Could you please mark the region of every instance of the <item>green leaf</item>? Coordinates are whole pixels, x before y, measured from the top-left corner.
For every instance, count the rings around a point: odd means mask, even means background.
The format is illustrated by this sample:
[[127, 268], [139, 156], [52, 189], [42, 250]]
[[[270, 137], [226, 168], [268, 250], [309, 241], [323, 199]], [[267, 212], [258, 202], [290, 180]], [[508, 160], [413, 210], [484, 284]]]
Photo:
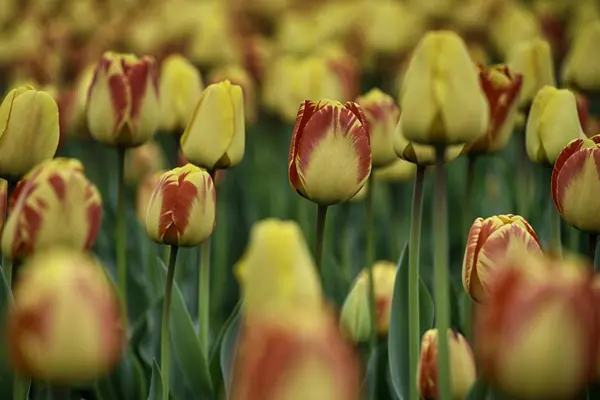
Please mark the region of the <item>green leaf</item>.
[[[173, 351], [172, 357], [180, 366], [186, 382], [187, 386], [198, 400], [208, 400], [214, 398], [212, 383], [210, 377], [207, 359], [203, 353], [189, 313], [185, 304], [184, 298], [177, 284], [174, 281], [170, 320], [169, 322], [171, 348]], [[160, 269], [163, 282], [166, 277], [167, 269], [162, 260], [159, 260]]]
[[97, 380], [94, 384], [94, 392], [96, 399], [101, 400], [107, 400], [118, 399], [116, 392], [109, 378], [107, 377], [101, 380]]
[[236, 322], [236, 319], [240, 312], [242, 301], [240, 299], [224, 324], [210, 352], [209, 363], [213, 386], [216, 395], [219, 391], [224, 382], [221, 368], [221, 363], [220, 354], [223, 341], [231, 325]]
[[237, 349], [236, 347], [243, 316], [239, 312], [231, 322], [224, 335], [221, 346], [220, 353], [220, 362], [223, 380], [227, 397], [229, 393], [229, 387], [231, 383], [231, 375], [233, 371], [233, 365], [235, 353]]
[[162, 375], [160, 369], [155, 358], [153, 361], [151, 381], [149, 391], [148, 400], [162, 400], [162, 395], [163, 390]]
[[375, 351], [371, 353], [367, 364], [366, 378], [363, 384], [363, 390], [368, 400], [383, 400], [394, 399], [393, 387], [388, 384], [388, 349], [388, 343], [385, 341], [381, 341], [378, 345]]
[[485, 399], [489, 391], [489, 387], [487, 383], [480, 375], [471, 388], [467, 397], [467, 400], [481, 400]]
[[[409, 382], [409, 369], [408, 348], [409, 344], [408, 293], [408, 253], [406, 244], [398, 262], [398, 270], [395, 283], [391, 314], [390, 327], [388, 337], [389, 366], [392, 382], [397, 396], [402, 399], [408, 399], [410, 385], [417, 383]], [[432, 298], [425, 284], [420, 279], [419, 296], [420, 322], [420, 337], [427, 330], [433, 328], [434, 312], [434, 307]]]
[[[8, 346], [1, 345], [0, 348], [0, 398], [5, 399], [12, 399], [13, 375], [12, 370], [9, 363], [7, 354]], [[2, 270], [0, 273], [0, 343], [6, 343], [6, 338], [3, 336], [7, 333], [4, 327], [10, 305], [10, 301], [11, 295], [8, 283], [6, 281]]]

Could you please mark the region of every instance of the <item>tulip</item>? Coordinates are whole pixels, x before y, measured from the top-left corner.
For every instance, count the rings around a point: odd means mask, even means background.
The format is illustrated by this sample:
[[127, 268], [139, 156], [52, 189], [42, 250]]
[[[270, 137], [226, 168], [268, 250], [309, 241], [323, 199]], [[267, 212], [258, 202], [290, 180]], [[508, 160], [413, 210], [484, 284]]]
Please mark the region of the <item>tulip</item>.
[[245, 148], [245, 133], [243, 99], [242, 88], [227, 81], [210, 85], [204, 90], [180, 141], [181, 148], [186, 158], [191, 162], [210, 170], [233, 167], [242, 160]]
[[[494, 14], [488, 24], [488, 34], [490, 41], [500, 55], [502, 59], [506, 59], [514, 49], [515, 45], [541, 37], [542, 31], [540, 24], [536, 16], [526, 5], [519, 2], [507, 1], [503, 1], [501, 5], [494, 10]], [[460, 12], [460, 9], [456, 11]]]
[[7, 208], [8, 198], [7, 200], [8, 192], [7, 194], [8, 185], [6, 180], [0, 179], [0, 236], [3, 231], [5, 220]]
[[526, 147], [529, 158], [534, 162], [542, 164], [554, 164], [560, 152], [570, 141], [584, 135], [580, 124], [575, 96], [566, 89], [560, 90], [550, 86], [546, 86], [536, 95], [529, 114], [526, 127]]
[[147, 57], [139, 59], [135, 55], [106, 52], [96, 67], [94, 77], [89, 90], [86, 113], [88, 127], [92, 136], [100, 142], [109, 145], [124, 147], [134, 147], [143, 143], [154, 135], [159, 123], [160, 111], [157, 74], [154, 59]]
[[195, 12], [199, 19], [195, 25], [195, 31], [187, 48], [186, 53], [195, 64], [202, 65], [221, 65], [230, 63], [235, 60], [236, 54], [234, 31], [232, 25], [233, 20], [230, 15], [230, 11], [227, 4], [219, 1], [208, 1], [200, 4]]
[[[341, 313], [341, 324], [346, 330], [354, 342], [367, 341], [371, 334], [371, 314], [369, 298], [369, 270], [363, 269], [357, 276], [351, 289], [343, 305]], [[394, 263], [386, 261], [379, 261], [374, 264], [373, 269], [373, 276], [377, 327], [377, 334], [384, 336], [388, 334], [392, 301], [397, 268]]]
[[402, 182], [411, 180], [415, 176], [417, 169], [416, 163], [409, 162], [402, 159], [397, 159], [393, 163], [387, 166], [381, 168], [375, 169], [373, 173], [375, 180], [379, 181], [396, 182]]
[[59, 140], [59, 123], [58, 106], [51, 95], [42, 91], [36, 91], [32, 86], [22, 86], [9, 92], [0, 105], [0, 176], [11, 179], [18, 179], [39, 163], [52, 158], [56, 152]]
[[[433, 146], [420, 144], [410, 141], [404, 136], [402, 124], [401, 122], [402, 116], [396, 127], [394, 139], [393, 148], [397, 156], [401, 159], [415, 164], [419, 166], [429, 166], [435, 164], [435, 149]], [[445, 150], [445, 161], [450, 162], [457, 158], [463, 150], [464, 146], [463, 144], [460, 144], [447, 147]]]
[[330, 205], [345, 201], [355, 195], [365, 183], [371, 173], [371, 151], [365, 117], [361, 109], [356, 103], [350, 102], [342, 103], [330, 100], [323, 100], [316, 102], [306, 100], [299, 109], [290, 147], [288, 162], [288, 175], [291, 186], [302, 196], [320, 205]]
[[[242, 258], [235, 266], [235, 272], [244, 293], [244, 311], [249, 318], [256, 316], [265, 317], [272, 317], [276, 319], [285, 317], [290, 310], [295, 310], [300, 304], [304, 309], [321, 310], [323, 306], [323, 295], [320, 280], [313, 260], [301, 230], [295, 222], [272, 219], [266, 219], [255, 224], [251, 229], [249, 244]], [[269, 279], [264, 278], [269, 275]]]
[[583, 90], [596, 91], [600, 90], [600, 73], [594, 66], [597, 64], [594, 58], [596, 46], [600, 38], [600, 21], [596, 21], [583, 27], [576, 37], [563, 65], [562, 76], [562, 81]]
[[192, 115], [196, 104], [203, 90], [203, 85], [202, 78], [199, 71], [185, 58], [179, 55], [171, 55], [164, 60], [161, 69], [159, 81], [159, 86], [161, 113], [160, 128], [166, 131], [180, 134], [189, 121]]
[[372, 161], [373, 167], [378, 167], [388, 165], [395, 161], [397, 157], [393, 150], [394, 132], [400, 115], [400, 111], [394, 100], [388, 95], [377, 89], [373, 89], [363, 96], [359, 97], [356, 102], [363, 110], [365, 115], [370, 136], [370, 140], [372, 155]]
[[[464, 337], [459, 333], [448, 330], [452, 389], [451, 399], [466, 399], [471, 387], [475, 382], [476, 378], [476, 370], [475, 361], [470, 346]], [[437, 386], [438, 332], [437, 328], [426, 331], [422, 338], [420, 355], [417, 370], [417, 385], [420, 397], [424, 399], [438, 399], [439, 397]]]
[[528, 108], [540, 90], [545, 86], [556, 86], [554, 75], [554, 65], [550, 45], [546, 40], [537, 38], [531, 40], [519, 42], [513, 47], [508, 58], [508, 64], [511, 70], [515, 73], [521, 74], [523, 78], [521, 93], [519, 99], [519, 106], [522, 108]]
[[363, 186], [354, 196], [347, 200], [348, 202], [353, 203], [357, 203], [362, 201], [366, 198], [369, 188], [369, 181], [367, 181]]
[[400, 105], [402, 112], [400, 123], [406, 139], [422, 144], [459, 144], [473, 141], [483, 135], [489, 120], [489, 106], [479, 83], [479, 74], [477, 68], [470, 58], [466, 45], [456, 33], [448, 31], [428, 32], [419, 43], [413, 54], [405, 76], [400, 96]]
[[586, 135], [592, 136], [594, 135], [593, 131], [590, 131], [591, 124], [590, 121], [590, 117], [589, 102], [586, 96], [578, 92], [574, 92], [577, 108], [578, 116], [581, 128]]
[[524, 253], [508, 260], [506, 265], [499, 269], [489, 289], [490, 296], [486, 302], [476, 309], [474, 332], [474, 349], [476, 358], [486, 380], [512, 397], [523, 399], [572, 399], [595, 376], [599, 328], [591, 269], [583, 262], [571, 259], [557, 260], [546, 259], [538, 255]]
[[102, 200], [96, 186], [85, 178], [82, 164], [76, 159], [59, 158], [44, 162], [29, 172], [15, 190], [14, 195], [16, 202], [4, 227], [1, 243], [3, 253], [14, 259], [19, 259], [44, 249], [59, 246], [80, 250], [89, 249], [93, 244], [99, 231], [102, 214]]
[[520, 92], [522, 83], [522, 76], [513, 74], [506, 66], [495, 66], [487, 68], [480, 67], [480, 80], [482, 88], [488, 100], [490, 113], [490, 121], [485, 135], [476, 141], [467, 145], [464, 150], [472, 155], [497, 151], [503, 149], [506, 145], [510, 137], [515, 126], [518, 110], [518, 96]]
[[103, 267], [99, 261], [84, 253], [72, 250], [55, 249], [48, 252], [43, 252], [33, 255], [23, 266], [21, 275], [14, 288], [14, 306], [8, 318], [8, 334], [11, 361], [17, 373], [45, 381], [51, 381], [65, 384], [93, 380], [105, 376], [118, 362], [122, 353], [125, 336], [121, 321], [121, 308]]
[[145, 225], [146, 216], [149, 204], [155, 189], [158, 185], [162, 177], [166, 171], [156, 171], [158, 172], [150, 173], [139, 180], [136, 195], [136, 206], [135, 208], [138, 221], [143, 225]]
[[551, 181], [551, 190], [554, 203], [562, 217], [568, 224], [582, 231], [593, 233], [600, 233], [600, 208], [597, 201], [598, 193], [600, 193], [600, 175], [598, 171], [600, 156], [600, 134], [591, 138], [576, 139], [570, 142], [561, 152], [554, 166]]
[[226, 80], [229, 80], [232, 84], [240, 86], [242, 89], [244, 101], [244, 112], [246, 122], [251, 123], [255, 123], [257, 116], [257, 106], [255, 97], [256, 93], [255, 83], [252, 77], [247, 70], [242, 67], [235, 65], [234, 65], [214, 70], [209, 77], [209, 83], [215, 83]]
[[125, 164], [125, 177], [126, 181], [132, 184], [136, 184], [143, 178], [148, 175], [164, 169], [167, 163], [166, 162], [165, 156], [160, 144], [153, 140], [150, 140], [142, 145], [132, 149], [126, 153]]
[[506, 258], [517, 252], [526, 251], [530, 253], [541, 253], [541, 246], [537, 235], [528, 222], [521, 216], [508, 214], [510, 215], [498, 215], [484, 219], [480, 218], [475, 219], [470, 229], [463, 262], [462, 273], [463, 287], [473, 300], [483, 303], [489, 294], [489, 288], [494, 271]]
[[212, 178], [207, 171], [191, 164], [176, 168], [166, 172], [162, 175], [151, 197], [147, 210], [146, 219], [146, 231], [150, 238], [156, 242], [176, 246], [195, 246], [201, 244], [211, 236], [215, 224], [216, 202], [215, 204], [216, 194]]

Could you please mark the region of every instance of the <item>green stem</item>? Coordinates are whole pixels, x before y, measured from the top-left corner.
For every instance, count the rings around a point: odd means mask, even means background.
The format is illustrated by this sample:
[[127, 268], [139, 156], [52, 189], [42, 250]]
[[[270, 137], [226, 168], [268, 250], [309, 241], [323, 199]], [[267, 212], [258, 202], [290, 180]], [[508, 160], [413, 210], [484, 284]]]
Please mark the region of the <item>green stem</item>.
[[450, 376], [449, 342], [448, 333], [450, 326], [449, 301], [449, 281], [447, 223], [446, 187], [444, 163], [445, 146], [436, 147], [435, 182], [435, 206], [433, 218], [434, 222], [434, 237], [435, 241], [434, 254], [434, 281], [436, 320], [436, 327], [438, 331], [439, 342], [438, 351], [438, 391], [440, 400], [451, 400], [452, 392]]
[[344, 227], [341, 233], [340, 242], [341, 247], [340, 252], [340, 256], [342, 263], [344, 275], [349, 282], [352, 277], [351, 254], [351, 235], [350, 222], [351, 224], [350, 216], [351, 204], [347, 202], [340, 205], [341, 216], [342, 226]]
[[20, 376], [15, 376], [13, 386], [13, 400], [28, 400], [29, 394], [31, 384], [31, 380], [26, 378], [18, 377]]
[[[409, 366], [410, 375], [409, 382], [417, 382], [417, 367], [419, 356], [420, 333], [419, 298], [419, 265], [420, 245], [422, 206], [423, 198], [423, 186], [425, 171], [425, 167], [418, 166], [414, 184], [409, 247], [409, 251], [408, 255], [409, 259], [409, 324]], [[418, 399], [418, 394], [416, 386], [410, 383], [409, 388], [410, 392], [409, 399]]]
[[201, 246], [200, 251], [200, 258], [201, 258], [199, 275], [198, 290], [198, 325], [200, 342], [203, 353], [207, 356], [209, 349], [210, 315], [210, 253], [211, 239], [207, 239]]
[[[371, 322], [370, 348], [371, 356], [375, 356], [377, 349], [378, 336], [375, 294], [375, 289], [373, 269], [375, 261], [375, 235], [374, 226], [373, 203], [373, 198], [375, 183], [372, 171], [368, 183], [366, 198], [366, 265], [368, 269], [369, 287], [369, 305]], [[371, 399], [376, 399], [376, 390], [377, 384], [372, 385]], [[373, 376], [378, 376], [378, 367], [376, 361], [373, 366]]]
[[522, 133], [517, 133], [518, 149], [517, 157], [518, 169], [519, 172], [516, 177], [517, 191], [516, 190], [517, 202], [517, 211], [518, 215], [528, 218], [529, 206], [530, 181], [529, 176], [529, 161], [525, 146], [525, 135], [523, 131]]
[[[9, 287], [12, 287], [13, 265], [12, 261], [8, 255], [2, 253], [2, 268], [6, 282]], [[5, 202], [5, 211], [4, 220], [6, 225], [9, 215], [9, 210], [8, 210], [10, 199], [13, 194], [18, 182], [16, 180], [8, 179], [7, 182], [7, 192]]]
[[562, 252], [561, 229], [561, 224], [562, 222], [561, 217], [558, 211], [554, 205], [551, 205], [551, 212], [550, 219], [551, 217], [552, 235], [552, 242], [551, 249], [560, 257], [562, 257]]
[[596, 251], [598, 239], [598, 234], [596, 233], [589, 233], [588, 236], [588, 251], [589, 257], [595, 268], [595, 265]]
[[475, 196], [474, 189], [475, 172], [476, 156], [468, 156], [468, 161], [466, 183], [466, 194], [464, 198], [463, 226], [464, 242], [466, 246], [468, 240], [468, 236], [473, 220], [473, 209], [472, 211], [473, 197]]
[[568, 226], [567, 229], [567, 235], [568, 247], [571, 252], [579, 253], [580, 243], [580, 231], [575, 228]]
[[116, 221], [116, 249], [117, 277], [118, 285], [121, 297], [124, 320], [127, 321], [127, 256], [126, 251], [127, 247], [126, 224], [126, 191], [124, 175], [124, 170], [126, 147], [118, 147], [118, 197]]
[[315, 260], [319, 271], [322, 276], [322, 260], [323, 246], [324, 236], [326, 217], [328, 209], [328, 205], [318, 205], [317, 208], [316, 236], [315, 245]]
[[170, 246], [170, 253], [167, 274], [165, 282], [162, 319], [161, 324], [161, 368], [163, 384], [163, 400], [169, 400], [169, 320], [172, 292], [178, 247], [173, 245], [174, 246]]

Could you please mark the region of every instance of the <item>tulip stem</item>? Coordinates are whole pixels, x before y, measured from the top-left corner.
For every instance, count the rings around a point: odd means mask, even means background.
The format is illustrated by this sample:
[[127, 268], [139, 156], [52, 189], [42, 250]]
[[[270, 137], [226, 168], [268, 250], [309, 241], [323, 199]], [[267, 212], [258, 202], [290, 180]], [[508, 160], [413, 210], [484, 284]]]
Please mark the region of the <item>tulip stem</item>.
[[211, 241], [209, 237], [200, 247], [200, 258], [201, 258], [199, 275], [198, 290], [198, 324], [200, 344], [204, 355], [208, 357], [209, 347], [210, 317], [210, 251]]
[[412, 383], [417, 381], [417, 367], [419, 356], [420, 333], [419, 286], [419, 265], [420, 245], [422, 206], [423, 198], [423, 187], [425, 172], [425, 167], [418, 165], [414, 183], [409, 246], [409, 268], [408, 272], [409, 278], [409, 354], [410, 370], [409, 386], [410, 394], [409, 399], [418, 399], [417, 387]]
[[436, 148], [435, 181], [435, 207], [433, 216], [435, 241], [434, 254], [434, 285], [436, 320], [436, 326], [439, 337], [438, 360], [438, 383], [439, 399], [444, 400], [451, 399], [452, 388], [451, 387], [448, 331], [450, 327], [449, 312], [449, 280], [448, 253], [446, 187], [444, 163], [445, 146], [441, 145]]
[[328, 209], [328, 205], [318, 205], [317, 212], [316, 232], [315, 253], [315, 258], [318, 269], [322, 276], [322, 260], [323, 246], [325, 226], [326, 217]]
[[118, 285], [121, 297], [124, 320], [126, 323], [127, 319], [127, 256], [126, 251], [127, 247], [126, 236], [126, 195], [124, 174], [126, 147], [118, 147], [118, 196], [116, 222], [116, 250], [117, 272], [117, 277]]
[[[2, 254], [2, 269], [4, 273], [5, 280], [8, 287], [12, 287], [13, 263], [8, 254]], [[4, 218], [5, 224], [8, 219], [9, 215], [9, 209], [10, 199], [14, 192], [17, 185], [18, 181], [11, 179], [7, 179], [7, 190], [5, 202], [5, 213]]]
[[556, 207], [552, 204], [550, 213], [551, 211], [550, 219], [551, 217], [552, 235], [551, 249], [560, 257], [562, 257], [561, 227], [561, 221], [562, 223], [561, 217]]
[[598, 234], [596, 233], [589, 233], [588, 240], [588, 252], [590, 259], [594, 266], [595, 267], [596, 250], [598, 238]]
[[[366, 265], [368, 269], [369, 287], [369, 303], [371, 332], [370, 339], [370, 350], [372, 358], [376, 355], [378, 340], [377, 319], [375, 295], [375, 288], [373, 268], [375, 261], [375, 248], [373, 202], [373, 198], [375, 183], [373, 171], [371, 173], [367, 182], [366, 205]], [[376, 389], [377, 385], [373, 383], [370, 399], [375, 399], [377, 394]], [[378, 362], [373, 363], [373, 377], [378, 376]]]
[[476, 156], [469, 155], [468, 160], [466, 182], [466, 194], [464, 199], [463, 226], [463, 233], [465, 236], [465, 246], [468, 241], [468, 236], [473, 219], [473, 212], [472, 208], [473, 206], [474, 188], [475, 172]]
[[163, 311], [161, 324], [161, 369], [163, 384], [163, 400], [169, 400], [169, 320], [172, 291], [176, 261], [178, 250], [178, 246], [172, 245], [170, 249], [169, 261], [165, 283], [165, 288], [163, 304]]

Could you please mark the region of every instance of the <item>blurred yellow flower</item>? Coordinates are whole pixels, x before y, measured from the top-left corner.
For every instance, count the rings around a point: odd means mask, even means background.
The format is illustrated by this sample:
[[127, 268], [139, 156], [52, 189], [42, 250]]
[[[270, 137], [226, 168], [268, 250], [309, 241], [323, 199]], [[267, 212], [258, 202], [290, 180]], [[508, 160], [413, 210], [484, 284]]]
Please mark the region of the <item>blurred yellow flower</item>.
[[581, 29], [575, 38], [570, 50], [563, 64], [562, 76], [562, 80], [565, 84], [572, 85], [576, 88], [591, 91], [596, 91], [600, 90], [600, 72], [597, 67], [600, 60], [595, 59], [597, 45], [600, 43], [600, 19], [594, 22], [587, 24], [586, 27]]

